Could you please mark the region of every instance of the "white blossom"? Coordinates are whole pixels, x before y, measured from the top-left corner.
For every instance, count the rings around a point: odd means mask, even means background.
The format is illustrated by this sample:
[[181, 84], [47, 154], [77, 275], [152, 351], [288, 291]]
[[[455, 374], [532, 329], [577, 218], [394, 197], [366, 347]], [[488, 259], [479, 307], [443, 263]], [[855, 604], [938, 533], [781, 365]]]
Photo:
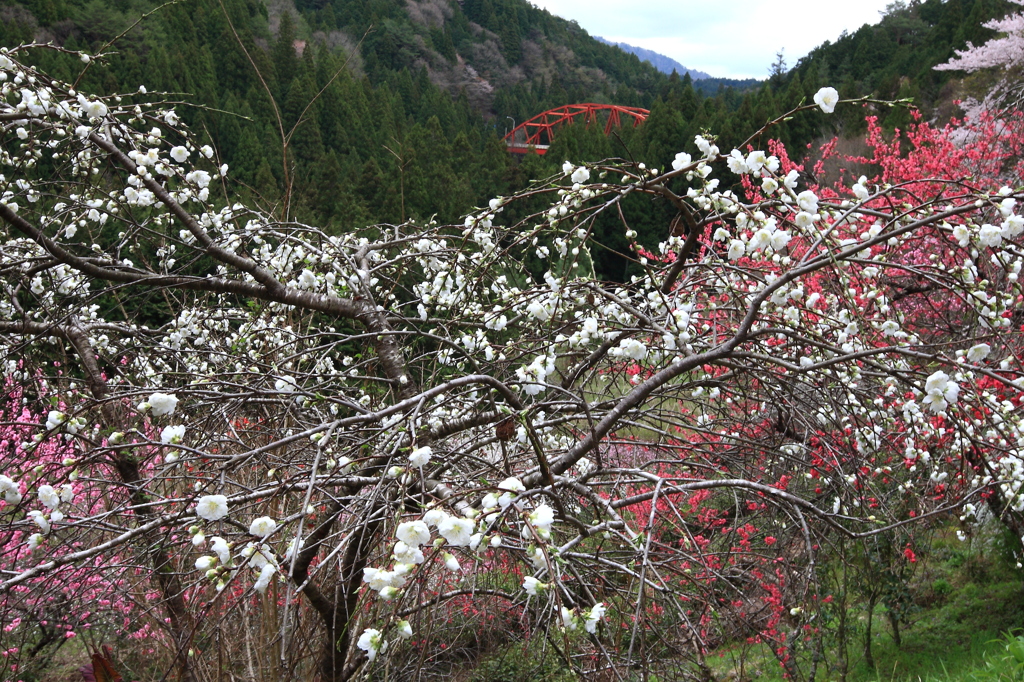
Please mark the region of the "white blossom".
[[39, 487], [37, 492], [40, 502], [50, 509], [56, 509], [59, 505], [61, 501], [59, 495], [51, 485], [43, 485]]
[[44, 535], [49, 533], [51, 528], [48, 518], [40, 510], [32, 510], [27, 512], [27, 516], [32, 519], [35, 524], [39, 527]]
[[595, 634], [596, 632], [598, 622], [604, 617], [607, 609], [603, 602], [597, 602], [587, 613], [585, 621], [585, 630], [591, 634]]
[[217, 521], [225, 517], [228, 513], [228, 501], [226, 496], [218, 494], [202, 496], [196, 503], [195, 512], [197, 516], [209, 521]]
[[396, 530], [396, 537], [410, 547], [417, 547], [431, 543], [431, 535], [428, 524], [421, 520], [415, 520], [401, 523]]
[[746, 244], [742, 241], [737, 239], [732, 239], [730, 243], [727, 256], [728, 255], [729, 260], [736, 260], [744, 255], [747, 250]]
[[816, 213], [818, 209], [818, 197], [812, 190], [806, 190], [797, 195], [797, 200], [798, 204], [802, 210], [812, 214]]
[[432, 454], [432, 449], [428, 446], [424, 446], [414, 449], [409, 456], [409, 461], [411, 465], [418, 468], [422, 468], [430, 461]]
[[839, 94], [833, 87], [823, 87], [817, 91], [813, 98], [814, 103], [818, 105], [821, 110], [826, 114], [830, 114], [834, 112], [835, 107], [839, 100]]
[[507, 509], [516, 497], [517, 493], [525, 491], [525, 487], [521, 481], [515, 477], [508, 477], [496, 486], [502, 492], [498, 498], [498, 504], [503, 509]]
[[259, 577], [254, 584], [254, 589], [261, 594], [264, 594], [266, 590], [277, 571], [277, 567], [274, 565], [269, 563], [261, 567]]
[[1011, 215], [1001, 224], [1003, 239], [1013, 239], [1020, 235], [1024, 230], [1024, 217], [1017, 215]]
[[449, 516], [438, 525], [438, 532], [451, 546], [468, 546], [470, 542], [473, 532], [474, 524], [473, 520], [457, 517]]
[[418, 546], [411, 546], [401, 540], [395, 544], [393, 552], [394, 559], [399, 563], [416, 565], [421, 564], [425, 561], [425, 556]]
[[423, 522], [430, 526], [438, 527], [444, 520], [448, 518], [448, 514], [442, 509], [434, 508], [428, 510], [423, 517]]
[[525, 576], [523, 583], [523, 588], [530, 596], [537, 596], [542, 591], [546, 589], [548, 585], [540, 581], [536, 578], [532, 576]]
[[958, 224], [953, 228], [952, 233], [954, 238], [957, 239], [958, 243], [961, 247], [966, 247], [969, 243], [971, 232], [964, 224]]
[[154, 393], [147, 399], [151, 412], [152, 416], [168, 416], [173, 414], [179, 401], [177, 397], [173, 394]]
[[865, 201], [872, 195], [866, 186], [867, 178], [862, 176], [851, 188], [856, 198], [860, 201]]
[[969, 349], [966, 355], [968, 362], [977, 363], [985, 359], [989, 354], [991, 350], [991, 346], [986, 343], [981, 343], [973, 346]]
[[275, 381], [275, 389], [278, 393], [289, 394], [295, 392], [297, 388], [297, 383], [294, 377], [288, 376], [282, 376]]
[[446, 552], [442, 555], [447, 569], [453, 572], [457, 572], [460, 571], [460, 565], [458, 561], [452, 554]]
[[573, 183], [580, 183], [578, 184], [586, 183], [590, 177], [590, 170], [583, 166], [581, 166], [573, 171], [570, 178]]
[[19, 489], [19, 485], [9, 477], [5, 475], [0, 475], [0, 491], [4, 496], [4, 500], [11, 505], [15, 505], [21, 502], [22, 498]]
[[190, 153], [185, 147], [181, 146], [174, 146], [170, 152], [170, 156], [178, 163], [184, 163], [187, 159]]
[[739, 150], [734, 149], [727, 158], [727, 164], [730, 170], [735, 174], [742, 175], [750, 172], [751, 169], [749, 168], [743, 155]]
[[225, 539], [215, 535], [210, 542], [210, 549], [217, 554], [219, 561], [224, 565], [229, 567], [232, 563], [232, 559], [230, 551], [231, 546]]
[[403, 639], [408, 639], [412, 637], [413, 633], [411, 626], [408, 620], [400, 620], [396, 625], [399, 636]]
[[374, 661], [380, 648], [382, 643], [380, 630], [371, 628], [367, 628], [359, 637], [356, 644], [358, 648], [365, 651], [370, 662]]
[[979, 241], [983, 246], [994, 247], [999, 246], [1002, 242], [1003, 236], [1001, 228], [990, 224], [985, 224], [979, 229], [978, 236]]
[[957, 383], [950, 380], [949, 376], [943, 371], [937, 371], [928, 377], [925, 386], [925, 397], [921, 400], [923, 404], [936, 413], [942, 412], [947, 408], [948, 404], [956, 401], [959, 393], [959, 387]]
[[274, 532], [277, 528], [277, 524], [275, 520], [267, 516], [263, 516], [255, 519], [251, 522], [249, 529], [250, 534], [258, 537], [265, 538]]
[[170, 425], [163, 428], [161, 432], [161, 442], [165, 444], [179, 444], [184, 437], [185, 433], [185, 425]]
[[67, 416], [64, 413], [57, 410], [50, 410], [48, 414], [47, 420], [45, 425], [48, 430], [56, 430], [67, 420]]
[[106, 117], [108, 111], [107, 107], [102, 101], [96, 100], [89, 100], [79, 93], [78, 100], [83, 113], [86, 117], [98, 119]]
[[548, 504], [542, 504], [529, 514], [529, 521], [534, 528], [550, 531], [554, 520], [554, 511]]

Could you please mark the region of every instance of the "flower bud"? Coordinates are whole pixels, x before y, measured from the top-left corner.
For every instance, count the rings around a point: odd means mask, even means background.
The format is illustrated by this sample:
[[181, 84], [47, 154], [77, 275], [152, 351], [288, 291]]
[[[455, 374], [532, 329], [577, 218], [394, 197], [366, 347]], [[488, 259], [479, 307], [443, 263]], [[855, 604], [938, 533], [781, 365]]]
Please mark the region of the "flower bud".
[[400, 620], [397, 624], [398, 632], [399, 636], [403, 639], [407, 639], [411, 637], [413, 633], [412, 634], [411, 624], [406, 620]]

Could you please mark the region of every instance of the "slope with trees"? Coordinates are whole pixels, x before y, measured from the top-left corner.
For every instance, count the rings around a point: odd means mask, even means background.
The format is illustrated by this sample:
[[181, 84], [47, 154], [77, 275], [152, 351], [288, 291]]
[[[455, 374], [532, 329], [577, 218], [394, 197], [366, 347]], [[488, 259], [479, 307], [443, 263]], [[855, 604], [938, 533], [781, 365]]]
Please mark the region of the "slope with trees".
[[[407, 218], [451, 220], [488, 198], [522, 189], [529, 174], [510, 161], [498, 139], [510, 125], [548, 108], [577, 101], [603, 101], [648, 107], [668, 100], [687, 120], [683, 138], [740, 105], [740, 96], [717, 81], [709, 86], [721, 94], [705, 101], [688, 79], [668, 78], [629, 54], [591, 39], [581, 28], [517, 0], [473, 2], [378, 2], [286, 3], [192, 0], [163, 7], [137, 20], [156, 6], [143, 2], [118, 3], [66, 1], [57, 3], [14, 2], [3, 6], [0, 44], [11, 46], [34, 39], [71, 49], [99, 50], [113, 40], [112, 53], [89, 68], [78, 85], [98, 93], [129, 92], [142, 85], [191, 103], [181, 108], [181, 117], [218, 149], [233, 171], [228, 182], [279, 215], [312, 220], [337, 233], [371, 222], [401, 222]], [[65, 54], [38, 53], [39, 66], [71, 81], [77, 72], [74, 60]], [[646, 155], [647, 140], [634, 147], [613, 146], [610, 151], [619, 156]], [[598, 159], [585, 147], [574, 158]], [[443, 193], [431, 191], [439, 183], [449, 190]], [[281, 153], [283, 139], [288, 139], [288, 154]]]

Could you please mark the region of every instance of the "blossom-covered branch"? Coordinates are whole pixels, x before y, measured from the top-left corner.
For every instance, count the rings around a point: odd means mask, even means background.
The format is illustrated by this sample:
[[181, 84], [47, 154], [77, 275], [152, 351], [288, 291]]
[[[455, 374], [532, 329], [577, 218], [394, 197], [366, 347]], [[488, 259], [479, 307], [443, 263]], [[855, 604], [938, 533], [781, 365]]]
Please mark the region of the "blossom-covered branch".
[[[183, 680], [219, 664], [199, 644], [221, 616], [269, 602], [265, 663], [284, 677], [348, 680], [385, 658], [393, 672], [424, 665], [408, 639], [444, 643], [454, 608], [492, 610], [558, 640], [566, 664], [581, 674], [603, 670], [705, 668], [705, 655], [731, 623], [772, 644], [790, 676], [806, 674], [794, 633], [822, 608], [814, 553], [837, 537], [867, 537], [998, 492], [1010, 507], [1024, 510], [1020, 348], [1021, 191], [939, 177], [805, 189], [782, 150], [720, 150], [709, 135], [696, 138], [697, 158], [681, 151], [669, 170], [624, 163], [574, 164], [518, 196], [497, 197], [456, 225], [407, 223], [338, 234], [278, 219], [237, 202], [229, 193], [228, 173], [167, 108], [141, 93], [94, 99], [8, 56], [2, 62], [0, 215], [9, 229], [0, 246], [0, 332], [7, 403], [0, 476], [0, 599], [7, 610], [32, 614], [53, 585], [93, 575], [115, 586], [127, 567], [153, 590], [161, 613], [133, 616], [132, 628], [145, 621]], [[629, 281], [603, 282], [593, 275], [594, 224], [620, 219], [633, 253]], [[679, 215], [657, 244], [639, 244], [623, 208], [632, 194], [667, 202]], [[826, 87], [806, 106], [830, 113], [843, 103]], [[620, 631], [659, 645], [612, 646]]]

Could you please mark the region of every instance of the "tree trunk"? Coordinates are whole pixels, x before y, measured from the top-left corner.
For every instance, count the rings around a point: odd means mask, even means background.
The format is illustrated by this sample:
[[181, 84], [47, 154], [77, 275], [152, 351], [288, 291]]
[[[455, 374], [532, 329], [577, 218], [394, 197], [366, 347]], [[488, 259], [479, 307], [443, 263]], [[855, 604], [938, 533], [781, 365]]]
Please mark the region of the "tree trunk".
[[892, 631], [893, 639], [897, 648], [902, 648], [902, 642], [899, 621], [899, 617], [891, 608], [888, 613], [888, 617]]
[[876, 668], [872, 653], [872, 630], [873, 614], [877, 599], [877, 594], [871, 593], [868, 598], [867, 615], [867, 620], [865, 632], [864, 647], [864, 656], [866, 664], [872, 669]]
[[[195, 682], [189, 662], [188, 651], [193, 633], [192, 622], [183, 597], [183, 589], [174, 565], [164, 545], [165, 538], [157, 528], [141, 535], [149, 547], [147, 551], [161, 596], [161, 602], [167, 614], [170, 633], [176, 647], [174, 663], [179, 682]], [[109, 428], [122, 427], [123, 417], [116, 403], [108, 400], [108, 388], [91, 341], [86, 332], [73, 322], [66, 328], [61, 330], [72, 345], [85, 371], [91, 395], [98, 402], [103, 425]], [[113, 457], [114, 468], [128, 491], [134, 514], [138, 517], [140, 524], [144, 524], [156, 517], [156, 512], [147, 504], [151, 501], [141, 485], [143, 481], [136, 457], [129, 453], [119, 453]]]
[[841, 542], [842, 570], [842, 580], [840, 594], [837, 604], [838, 618], [837, 638], [838, 640], [836, 668], [840, 682], [847, 682], [849, 645], [849, 633], [847, 625], [847, 613], [848, 573], [845, 554], [845, 542]]

